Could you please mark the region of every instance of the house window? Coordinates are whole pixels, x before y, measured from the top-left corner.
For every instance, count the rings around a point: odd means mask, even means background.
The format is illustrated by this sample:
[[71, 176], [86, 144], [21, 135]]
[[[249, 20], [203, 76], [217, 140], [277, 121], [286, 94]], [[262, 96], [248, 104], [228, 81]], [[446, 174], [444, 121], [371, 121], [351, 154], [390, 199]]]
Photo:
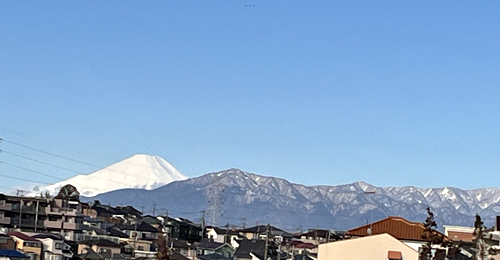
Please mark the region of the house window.
[[144, 247], [142, 246], [138, 246], [138, 250], [143, 251], [144, 249]]
[[38, 247], [38, 243], [34, 242], [25, 242], [24, 241], [23, 246], [30, 247]]
[[105, 248], [100, 248], [99, 251], [99, 253], [107, 253], [111, 252], [111, 249]]
[[388, 259], [391, 260], [400, 260], [402, 259], [402, 255], [400, 251], [388, 251]]
[[55, 249], [59, 249], [59, 250], [63, 248], [63, 243], [55, 243]]
[[30, 260], [33, 260], [37, 259], [37, 254], [35, 253], [30, 252], [31, 253], [28, 253], [29, 258], [30, 256]]

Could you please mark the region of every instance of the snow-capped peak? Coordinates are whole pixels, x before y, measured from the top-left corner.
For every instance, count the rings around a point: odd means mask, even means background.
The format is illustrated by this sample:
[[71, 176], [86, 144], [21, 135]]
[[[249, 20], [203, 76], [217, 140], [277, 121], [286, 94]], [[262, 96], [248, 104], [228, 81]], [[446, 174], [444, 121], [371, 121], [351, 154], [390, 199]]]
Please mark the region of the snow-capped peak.
[[97, 171], [88, 175], [78, 175], [70, 179], [40, 188], [40, 192], [49, 191], [51, 195], [56, 195], [61, 187], [67, 184], [75, 186], [82, 196], [91, 197], [101, 193], [126, 188], [153, 189], [175, 181], [188, 179], [164, 159], [158, 156], [142, 154], [136, 154], [136, 155]]

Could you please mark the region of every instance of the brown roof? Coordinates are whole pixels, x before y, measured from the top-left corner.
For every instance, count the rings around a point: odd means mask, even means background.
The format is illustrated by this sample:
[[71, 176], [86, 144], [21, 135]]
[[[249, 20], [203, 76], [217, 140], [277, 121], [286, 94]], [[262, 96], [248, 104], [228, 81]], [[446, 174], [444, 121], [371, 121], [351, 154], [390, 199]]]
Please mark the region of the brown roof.
[[20, 232], [9, 232], [8, 235], [17, 237], [18, 238], [24, 241], [41, 242], [35, 238], [32, 237]]
[[471, 232], [449, 231], [448, 232], [448, 237], [453, 240], [455, 241], [472, 242], [474, 237], [472, 230]]
[[[392, 216], [388, 217], [388, 218], [347, 231], [346, 235], [355, 236], [363, 236], [374, 235], [378, 234], [387, 233], [399, 240], [404, 240], [423, 241], [425, 240], [421, 237], [425, 229], [422, 223], [418, 222], [411, 222], [401, 217]], [[368, 229], [371, 228], [371, 234], [368, 234]]]

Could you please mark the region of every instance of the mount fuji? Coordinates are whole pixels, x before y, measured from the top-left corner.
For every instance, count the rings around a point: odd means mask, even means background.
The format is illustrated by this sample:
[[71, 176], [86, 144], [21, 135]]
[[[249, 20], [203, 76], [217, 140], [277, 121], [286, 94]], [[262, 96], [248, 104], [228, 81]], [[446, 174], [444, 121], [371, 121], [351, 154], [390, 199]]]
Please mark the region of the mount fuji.
[[136, 154], [136, 155], [116, 163], [88, 175], [78, 175], [70, 179], [47, 186], [40, 187], [34, 195], [38, 195], [41, 192], [48, 192], [53, 195], [57, 194], [62, 186], [69, 184], [75, 186], [82, 196], [89, 197], [95, 196], [99, 194], [116, 190], [128, 188], [149, 190], [154, 189], [175, 181], [188, 179], [169, 163], [161, 157], [157, 156], [142, 154]]

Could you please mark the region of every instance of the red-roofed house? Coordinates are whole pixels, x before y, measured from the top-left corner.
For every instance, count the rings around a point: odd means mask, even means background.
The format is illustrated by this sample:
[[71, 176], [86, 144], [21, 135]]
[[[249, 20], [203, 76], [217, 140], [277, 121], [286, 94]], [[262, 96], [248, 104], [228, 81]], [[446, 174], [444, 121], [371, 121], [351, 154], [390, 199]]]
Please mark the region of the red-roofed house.
[[[386, 233], [406, 244], [414, 249], [418, 251], [419, 247], [426, 242], [422, 235], [424, 233], [425, 229], [424, 225], [419, 222], [412, 222], [400, 217], [391, 216], [381, 220], [359, 227], [347, 231], [346, 236], [351, 236], [349, 237], [356, 238], [377, 235]], [[448, 239], [443, 233], [437, 232], [441, 235]]]
[[[346, 236], [351, 236], [349, 237], [356, 238], [376, 235], [386, 233], [397, 239], [418, 251], [419, 248], [426, 242], [422, 236], [425, 230], [425, 228], [422, 223], [418, 222], [412, 222], [407, 220], [401, 217], [391, 216], [390, 217], [359, 227], [347, 231]], [[448, 239], [444, 234], [437, 232], [441, 235]]]
[[21, 232], [11, 232], [7, 234], [12, 237], [16, 243], [16, 248], [17, 250], [22, 252], [26, 255], [30, 256], [30, 260], [40, 260], [43, 250], [43, 246], [42, 242], [37, 239], [27, 235]]

